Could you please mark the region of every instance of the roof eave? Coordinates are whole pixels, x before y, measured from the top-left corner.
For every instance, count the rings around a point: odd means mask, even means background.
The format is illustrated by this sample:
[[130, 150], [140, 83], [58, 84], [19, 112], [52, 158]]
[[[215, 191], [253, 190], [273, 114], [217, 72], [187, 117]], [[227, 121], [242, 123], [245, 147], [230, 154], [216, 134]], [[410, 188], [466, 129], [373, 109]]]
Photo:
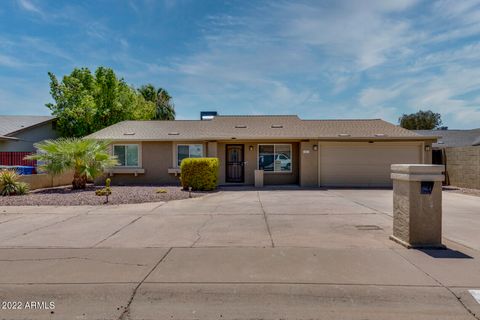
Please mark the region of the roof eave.
[[0, 136], [0, 141], [8, 141], [15, 140], [19, 140], [18, 138], [9, 136]]
[[136, 138], [133, 136], [118, 138], [105, 138], [88, 136], [84, 138], [99, 140], [122, 141], [156, 141], [160, 142], [177, 141], [211, 141], [226, 140], [230, 141], [249, 140], [251, 141], [256, 140], [309, 140], [332, 141], [389, 141], [394, 140], [423, 141], [427, 140], [432, 141], [437, 141], [437, 137], [429, 136], [388, 136], [380, 137], [376, 136], [340, 137], [244, 137], [240, 136], [234, 137], [225, 136], [221, 137], [220, 136], [204, 137], [197, 137], [195, 138], [178, 136], [166, 138]]

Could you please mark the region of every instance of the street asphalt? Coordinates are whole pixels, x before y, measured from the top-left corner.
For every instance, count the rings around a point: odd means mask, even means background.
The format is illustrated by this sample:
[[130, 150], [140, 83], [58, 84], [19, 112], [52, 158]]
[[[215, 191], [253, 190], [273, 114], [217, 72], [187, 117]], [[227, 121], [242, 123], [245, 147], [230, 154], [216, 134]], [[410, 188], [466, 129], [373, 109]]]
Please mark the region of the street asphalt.
[[468, 291], [480, 288], [480, 197], [443, 192], [443, 234], [448, 250], [409, 250], [389, 240], [392, 229], [392, 190], [335, 189], [331, 190], [271, 189], [227, 189], [199, 198], [160, 203], [113, 206], [43, 207], [0, 207], [0, 319], [383, 319], [480, 319], [480, 305]]

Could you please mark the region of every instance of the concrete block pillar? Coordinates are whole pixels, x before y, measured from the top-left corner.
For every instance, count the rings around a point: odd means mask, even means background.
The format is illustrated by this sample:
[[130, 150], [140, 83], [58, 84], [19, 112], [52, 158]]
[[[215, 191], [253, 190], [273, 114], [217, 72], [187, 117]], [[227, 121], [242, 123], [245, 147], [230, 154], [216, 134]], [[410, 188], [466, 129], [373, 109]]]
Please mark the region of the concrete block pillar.
[[414, 164], [393, 164], [391, 167], [391, 177], [393, 180], [393, 235], [389, 238], [409, 248], [440, 248], [444, 247], [442, 244], [442, 182], [444, 179], [444, 166], [440, 165]]
[[255, 170], [254, 173], [254, 184], [256, 188], [263, 187], [264, 185], [264, 171], [262, 170]]

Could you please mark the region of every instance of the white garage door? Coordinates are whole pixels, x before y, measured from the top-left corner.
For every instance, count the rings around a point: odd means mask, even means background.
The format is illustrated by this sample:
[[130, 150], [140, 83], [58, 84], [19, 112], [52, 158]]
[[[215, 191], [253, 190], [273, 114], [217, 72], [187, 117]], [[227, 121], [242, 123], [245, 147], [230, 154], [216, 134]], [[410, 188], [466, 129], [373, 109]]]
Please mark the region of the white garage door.
[[374, 187], [391, 186], [392, 182], [390, 178], [390, 165], [396, 163], [422, 163], [421, 150], [421, 146], [417, 144], [415, 145], [402, 143], [394, 144], [392, 143], [388, 144], [376, 143], [372, 144], [364, 143], [339, 143], [335, 144], [321, 145], [320, 150], [320, 180], [322, 186], [340, 186], [344, 187], [367, 186]]

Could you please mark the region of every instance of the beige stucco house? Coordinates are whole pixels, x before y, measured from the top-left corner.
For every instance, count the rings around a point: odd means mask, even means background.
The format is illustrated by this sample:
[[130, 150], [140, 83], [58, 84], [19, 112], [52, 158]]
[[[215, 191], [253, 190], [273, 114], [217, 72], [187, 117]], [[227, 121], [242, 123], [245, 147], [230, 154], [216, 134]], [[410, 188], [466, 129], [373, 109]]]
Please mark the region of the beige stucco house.
[[101, 130], [87, 137], [89, 138], [112, 141], [112, 153], [118, 157], [121, 165], [108, 171], [114, 184], [161, 184], [178, 182], [179, 166], [182, 159], [189, 157], [218, 157], [220, 161], [219, 183], [223, 185], [228, 184], [254, 184], [254, 170], [259, 169], [264, 170], [264, 183], [277, 185], [282, 184], [298, 184], [302, 186], [369, 186], [374, 187], [391, 186], [390, 165], [396, 163], [431, 163], [431, 145], [437, 138], [420, 135], [379, 119], [363, 120], [303, 120], [296, 116], [216, 116], [209, 120], [141, 121], [124, 121]]

